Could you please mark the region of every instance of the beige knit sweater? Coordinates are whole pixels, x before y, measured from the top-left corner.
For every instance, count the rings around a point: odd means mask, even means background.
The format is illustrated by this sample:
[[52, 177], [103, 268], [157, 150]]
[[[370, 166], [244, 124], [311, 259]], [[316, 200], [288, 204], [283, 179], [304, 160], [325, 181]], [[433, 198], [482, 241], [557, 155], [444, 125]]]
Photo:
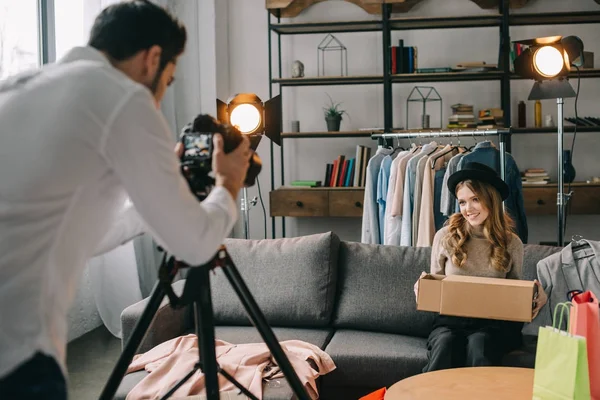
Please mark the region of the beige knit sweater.
[[446, 225], [435, 234], [432, 250], [430, 273], [434, 274], [447, 275], [462, 275], [497, 278], [522, 279], [523, 251], [523, 244], [517, 235], [512, 234], [508, 248], [511, 258], [509, 268], [507, 273], [494, 269], [491, 265], [491, 243], [484, 237], [482, 228], [469, 239], [466, 245], [467, 258], [464, 266], [460, 268], [454, 265], [448, 252], [442, 244], [442, 240], [448, 232], [448, 228]]

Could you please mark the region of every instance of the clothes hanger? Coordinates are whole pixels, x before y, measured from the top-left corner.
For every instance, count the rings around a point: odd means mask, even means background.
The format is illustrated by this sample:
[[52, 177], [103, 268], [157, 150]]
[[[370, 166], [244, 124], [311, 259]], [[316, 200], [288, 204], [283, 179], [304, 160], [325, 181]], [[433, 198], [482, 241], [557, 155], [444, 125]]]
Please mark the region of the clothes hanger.
[[572, 236], [571, 241], [571, 247], [572, 251], [575, 251], [580, 250], [586, 248], [590, 246], [588, 242], [586, 241], [582, 235], [580, 235], [576, 234]]

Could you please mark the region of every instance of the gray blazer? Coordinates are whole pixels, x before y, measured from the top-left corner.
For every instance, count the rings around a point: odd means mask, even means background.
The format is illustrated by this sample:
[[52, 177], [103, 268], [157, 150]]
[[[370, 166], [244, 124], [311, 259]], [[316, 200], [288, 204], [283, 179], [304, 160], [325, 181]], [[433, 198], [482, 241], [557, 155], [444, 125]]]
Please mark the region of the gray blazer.
[[572, 244], [567, 245], [562, 251], [539, 261], [537, 265], [538, 278], [548, 297], [548, 303], [540, 312], [539, 318], [543, 318], [544, 325], [551, 325], [553, 312], [556, 304], [568, 301], [567, 293], [572, 290], [592, 291], [596, 296], [600, 296], [600, 242], [596, 241], [584, 240], [590, 245], [583, 248], [572, 250]]

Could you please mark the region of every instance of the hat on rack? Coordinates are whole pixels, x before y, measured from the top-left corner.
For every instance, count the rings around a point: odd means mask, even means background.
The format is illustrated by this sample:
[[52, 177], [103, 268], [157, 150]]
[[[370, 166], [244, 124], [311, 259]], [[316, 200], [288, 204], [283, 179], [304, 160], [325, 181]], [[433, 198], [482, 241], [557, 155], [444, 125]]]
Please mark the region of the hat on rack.
[[510, 191], [508, 186], [499, 176], [496, 171], [486, 165], [475, 162], [467, 162], [462, 169], [454, 173], [449, 177], [447, 182], [448, 188], [452, 194], [456, 194], [456, 188], [459, 183], [468, 180], [474, 180], [488, 183], [498, 190], [503, 201], [507, 199]]

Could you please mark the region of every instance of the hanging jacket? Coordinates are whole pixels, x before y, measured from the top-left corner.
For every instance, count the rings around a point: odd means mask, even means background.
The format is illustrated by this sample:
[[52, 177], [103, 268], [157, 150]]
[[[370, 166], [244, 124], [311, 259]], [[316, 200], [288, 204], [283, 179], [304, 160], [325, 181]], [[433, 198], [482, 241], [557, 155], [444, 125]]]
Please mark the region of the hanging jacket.
[[385, 156], [391, 154], [393, 150], [380, 147], [372, 158], [368, 162], [366, 170], [365, 189], [361, 235], [361, 242], [369, 244], [381, 244], [379, 221], [379, 209], [377, 199], [377, 185], [378, 177], [382, 162]]
[[[510, 193], [508, 197], [504, 202], [506, 209], [515, 222], [517, 233], [523, 243], [527, 243], [528, 233], [527, 219], [525, 214], [522, 187], [521, 177], [519, 169], [514, 159], [510, 153], [506, 153], [506, 174], [505, 181], [510, 189]], [[500, 157], [499, 150], [493, 146], [490, 141], [485, 141], [477, 144], [472, 152], [463, 156], [458, 165], [458, 170], [461, 170], [466, 163], [472, 162], [476, 162], [484, 164], [494, 169], [498, 173], [500, 173]]]
[[544, 321], [552, 325], [551, 313], [557, 303], [569, 301], [566, 293], [572, 290], [590, 291], [600, 298], [600, 242], [585, 240], [590, 246], [573, 251], [571, 243], [559, 252], [540, 260], [537, 265], [537, 272], [538, 278], [548, 297], [548, 302], [540, 312], [540, 314], [544, 313]]

